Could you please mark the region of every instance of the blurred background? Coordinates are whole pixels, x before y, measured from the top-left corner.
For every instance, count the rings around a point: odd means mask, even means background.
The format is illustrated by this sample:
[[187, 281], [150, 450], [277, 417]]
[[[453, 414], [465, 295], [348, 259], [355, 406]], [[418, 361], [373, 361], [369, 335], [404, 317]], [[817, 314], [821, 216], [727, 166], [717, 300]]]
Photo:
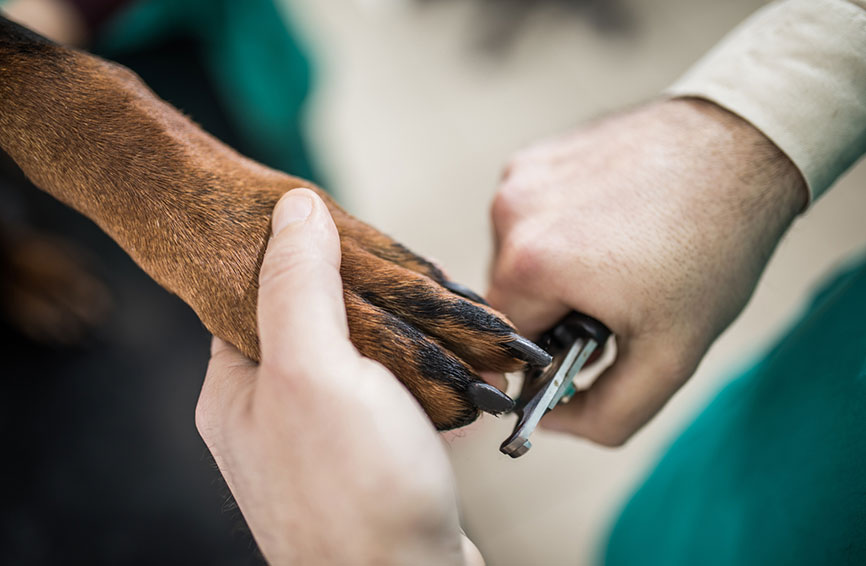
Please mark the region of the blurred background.
[[[763, 3], [753, 0], [327, 0], [82, 2], [78, 0], [14, 0], [4, 3], [8, 12], [38, 29], [132, 66], [158, 92], [215, 134], [255, 159], [319, 181], [350, 211], [445, 266], [453, 278], [483, 292], [492, 247], [488, 210], [502, 167], [514, 150], [594, 117], [653, 98], [728, 31]], [[257, 554], [195, 430], [192, 415], [207, 358], [208, 337], [190, 310], [153, 284], [97, 228], [29, 186], [8, 162], [0, 168], [3, 284], [2, 354], [10, 362], [0, 369], [2, 440], [6, 447], [5, 485], [12, 487], [2, 506], [0, 554], [9, 564], [108, 563], [258, 563]], [[661, 414], [622, 449], [604, 449], [577, 439], [539, 432], [528, 455], [515, 462], [497, 451], [513, 425], [512, 418], [485, 417], [467, 429], [446, 438], [458, 478], [465, 529], [491, 565], [577, 565], [591, 563], [617, 511], [674, 436], [739, 367], [746, 365], [793, 319], [824, 275], [866, 246], [866, 167], [859, 165], [797, 222], [780, 246], [747, 309], [711, 350], [696, 374]]]

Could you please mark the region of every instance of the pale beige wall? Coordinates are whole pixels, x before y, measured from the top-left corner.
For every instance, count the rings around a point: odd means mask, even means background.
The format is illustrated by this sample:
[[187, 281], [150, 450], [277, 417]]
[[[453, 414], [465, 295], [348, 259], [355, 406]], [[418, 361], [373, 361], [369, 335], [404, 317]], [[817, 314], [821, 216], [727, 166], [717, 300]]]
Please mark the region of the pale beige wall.
[[[476, 2], [448, 0], [421, 10], [409, 0], [285, 0], [320, 59], [320, 81], [308, 126], [317, 155], [349, 209], [418, 251], [436, 258], [458, 279], [483, 291], [490, 250], [488, 207], [501, 167], [511, 151], [534, 139], [620, 107], [651, 98], [735, 24], [761, 4], [754, 0], [632, 0], [623, 4], [635, 21], [635, 32], [627, 37], [603, 35], [585, 20], [537, 16], [506, 58], [486, 58], [473, 51]], [[512, 427], [511, 419], [486, 418], [449, 443], [460, 486], [466, 531], [476, 540], [491, 565], [586, 564], [620, 502], [670, 438], [724, 381], [727, 369], [745, 361], [789, 321], [822, 274], [866, 244], [866, 168], [860, 166], [798, 222], [782, 244], [749, 307], [712, 350], [693, 379], [653, 423], [621, 450], [601, 449], [572, 438], [539, 435], [530, 454], [517, 462], [500, 455], [496, 448]]]

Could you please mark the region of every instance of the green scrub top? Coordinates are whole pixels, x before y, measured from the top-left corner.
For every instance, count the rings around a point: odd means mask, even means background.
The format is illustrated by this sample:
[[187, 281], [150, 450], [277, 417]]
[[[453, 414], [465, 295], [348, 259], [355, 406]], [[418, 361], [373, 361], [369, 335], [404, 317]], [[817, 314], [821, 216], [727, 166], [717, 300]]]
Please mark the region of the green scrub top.
[[607, 565], [767, 565], [866, 564], [866, 261], [845, 270], [820, 291], [798, 324], [757, 364], [727, 386], [672, 446], [626, 506], [613, 528], [603, 555]]

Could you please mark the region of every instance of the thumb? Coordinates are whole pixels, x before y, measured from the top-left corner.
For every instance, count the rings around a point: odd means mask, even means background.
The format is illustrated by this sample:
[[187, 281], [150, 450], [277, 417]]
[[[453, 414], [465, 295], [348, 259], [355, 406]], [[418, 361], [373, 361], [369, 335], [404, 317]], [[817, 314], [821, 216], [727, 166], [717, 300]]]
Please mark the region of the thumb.
[[336, 227], [324, 202], [310, 189], [294, 189], [283, 196], [274, 209], [273, 220], [273, 236], [264, 257], [259, 278], [258, 319], [262, 359], [278, 365], [284, 369], [302, 369], [311, 364], [319, 364], [323, 358], [334, 354], [334, 348], [349, 344], [340, 273], [340, 240]]

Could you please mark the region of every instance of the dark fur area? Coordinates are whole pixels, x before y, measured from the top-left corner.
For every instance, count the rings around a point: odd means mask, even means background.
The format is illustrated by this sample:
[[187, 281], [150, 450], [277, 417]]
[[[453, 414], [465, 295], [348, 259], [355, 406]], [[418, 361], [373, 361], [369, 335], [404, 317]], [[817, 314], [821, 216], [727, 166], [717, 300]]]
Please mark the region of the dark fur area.
[[352, 341], [364, 355], [382, 362], [413, 392], [438, 428], [451, 428], [469, 423], [479, 412], [466, 395], [466, 383], [478, 379], [471, 370], [513, 370], [522, 367], [505, 346], [515, 331], [498, 312], [461, 298], [440, 286], [445, 279], [440, 269], [348, 214], [312, 183], [259, 165], [225, 146], [160, 99], [127, 69], [78, 51], [54, 45], [0, 17], [0, 145], [36, 185], [93, 220], [127, 252], [144, 271], [191, 306], [211, 332], [233, 344], [255, 361], [259, 358], [256, 321], [258, 273], [270, 231], [270, 212], [285, 191], [304, 186], [315, 190], [327, 203], [339, 230], [343, 248], [343, 275]]
[[[514, 329], [504, 321], [489, 307], [472, 303], [450, 292], [444, 292], [442, 287], [425, 276], [412, 272], [396, 272], [381, 268], [379, 259], [363, 250], [353, 249], [354, 243], [347, 243], [343, 246], [345, 267], [344, 282], [367, 301], [398, 316], [433, 338], [474, 367], [503, 371], [512, 371], [523, 366], [513, 358], [503, 345], [512, 338]], [[478, 340], [480, 336], [486, 336], [486, 343]]]

